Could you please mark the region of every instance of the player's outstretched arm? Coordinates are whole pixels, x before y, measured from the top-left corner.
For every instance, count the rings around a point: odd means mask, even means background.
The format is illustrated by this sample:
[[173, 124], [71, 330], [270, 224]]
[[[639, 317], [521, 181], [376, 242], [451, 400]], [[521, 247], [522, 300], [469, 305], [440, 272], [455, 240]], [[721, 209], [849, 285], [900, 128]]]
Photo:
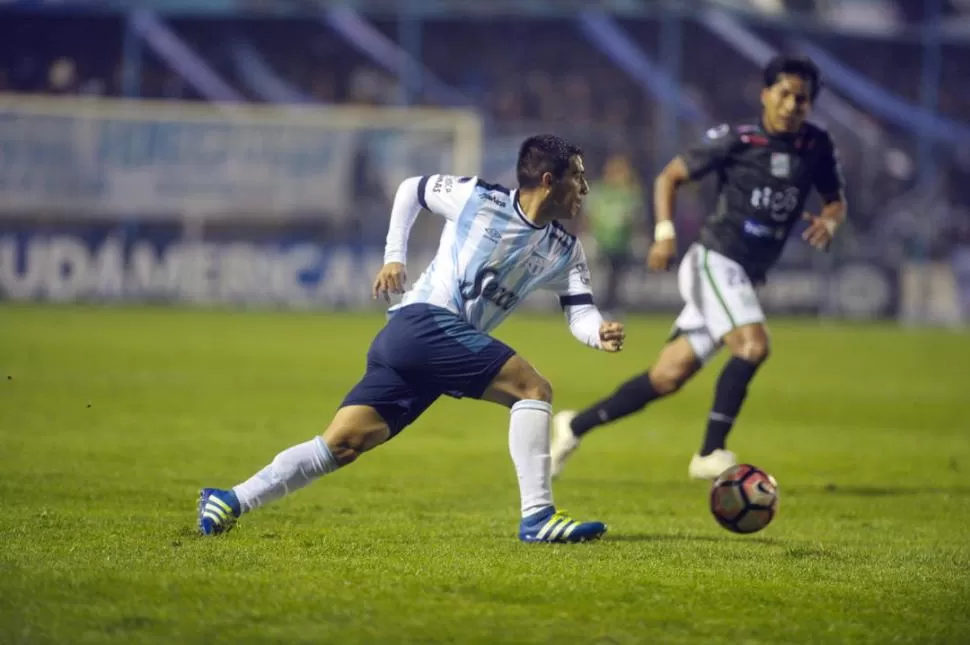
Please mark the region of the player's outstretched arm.
[[[625, 338], [625, 330], [622, 323], [604, 320], [601, 313], [595, 305], [590, 302], [582, 304], [562, 304], [570, 330], [574, 337], [585, 345], [608, 352], [613, 353], [621, 351]], [[567, 299], [561, 297], [561, 302]]]
[[609, 352], [617, 352], [622, 349], [625, 333], [622, 323], [605, 321], [601, 313], [594, 303], [591, 288], [592, 280], [586, 256], [581, 243], [576, 239], [567, 266], [552, 283], [554, 290], [558, 293], [560, 305], [563, 310], [571, 332], [575, 338], [587, 346]]

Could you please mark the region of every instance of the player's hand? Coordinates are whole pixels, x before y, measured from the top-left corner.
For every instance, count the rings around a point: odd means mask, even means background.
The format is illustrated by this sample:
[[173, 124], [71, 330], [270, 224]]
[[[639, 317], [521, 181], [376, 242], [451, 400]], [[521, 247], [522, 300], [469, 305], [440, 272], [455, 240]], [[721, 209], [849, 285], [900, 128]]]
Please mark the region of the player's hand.
[[624, 326], [621, 322], [605, 321], [600, 326], [599, 333], [601, 348], [605, 351], [612, 353], [618, 352], [622, 350], [624, 339], [625, 341], [625, 331]]
[[649, 250], [647, 264], [650, 269], [656, 271], [666, 271], [670, 266], [676, 254], [676, 239], [665, 239], [667, 240], [656, 241], [652, 244]]
[[383, 296], [386, 301], [390, 301], [390, 294], [394, 294], [403, 293], [406, 280], [406, 272], [404, 263], [395, 262], [391, 262], [384, 265], [379, 272], [372, 287], [372, 297], [376, 299], [379, 296]]
[[811, 223], [802, 235], [802, 239], [806, 241], [814, 248], [820, 250], [825, 250], [830, 244], [834, 236], [836, 224], [833, 220], [810, 214], [812, 213], [804, 212], [803, 219]]

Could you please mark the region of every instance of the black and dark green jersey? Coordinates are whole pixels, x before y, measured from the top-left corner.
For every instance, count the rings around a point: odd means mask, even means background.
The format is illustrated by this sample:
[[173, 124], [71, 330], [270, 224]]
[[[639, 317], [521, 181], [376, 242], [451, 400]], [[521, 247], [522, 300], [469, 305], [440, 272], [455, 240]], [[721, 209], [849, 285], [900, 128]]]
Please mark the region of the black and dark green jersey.
[[705, 220], [699, 240], [702, 245], [738, 262], [754, 280], [760, 280], [777, 261], [794, 225], [801, 218], [804, 205], [812, 189], [816, 189], [826, 202], [839, 198], [844, 182], [834, 143], [826, 130], [807, 122], [796, 135], [769, 135], [759, 123], [736, 125], [723, 124], [708, 130], [702, 140], [683, 154], [691, 180], [698, 179], [714, 171], [718, 179], [717, 200], [714, 210]]

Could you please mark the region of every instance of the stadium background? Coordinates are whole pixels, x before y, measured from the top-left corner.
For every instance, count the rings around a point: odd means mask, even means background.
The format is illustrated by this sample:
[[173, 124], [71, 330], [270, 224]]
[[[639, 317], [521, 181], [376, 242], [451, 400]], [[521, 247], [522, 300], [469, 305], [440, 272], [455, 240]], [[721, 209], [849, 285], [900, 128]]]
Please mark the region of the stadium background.
[[[478, 1], [31, 0], [0, 3], [0, 643], [524, 643], [967, 644], [970, 640], [969, 336], [970, 8], [965, 0]], [[454, 170], [512, 184], [514, 155], [523, 134], [558, 131], [582, 142], [594, 181], [610, 158], [628, 154], [647, 206], [636, 211], [633, 264], [620, 287], [628, 336], [623, 353], [605, 355], [574, 342], [552, 298], [537, 296], [496, 331], [554, 383], [556, 411], [592, 402], [646, 366], [667, 335], [678, 300], [672, 277], [640, 269], [652, 228], [649, 193], [654, 174], [677, 150], [720, 121], [757, 116], [758, 66], [775, 51], [812, 53], [830, 83], [814, 113], [836, 136], [848, 181], [849, 219], [830, 254], [813, 253], [797, 238], [763, 290], [774, 350], [752, 386], [729, 447], [779, 479], [780, 514], [762, 533], [741, 537], [719, 527], [708, 512], [708, 487], [687, 477], [687, 463], [698, 448], [723, 355], [674, 397], [588, 436], [553, 489], [559, 508], [611, 525], [603, 541], [584, 545], [522, 545], [516, 540], [519, 500], [508, 449], [508, 411], [494, 405], [443, 398], [399, 438], [289, 498], [243, 518], [230, 535], [211, 540], [197, 536], [195, 504], [200, 486], [229, 486], [263, 467], [280, 450], [319, 434], [363, 368], [365, 348], [382, 325], [384, 304], [370, 299], [395, 186], [408, 175]], [[677, 221], [682, 246], [694, 238], [714, 187], [707, 182], [681, 191]], [[423, 214], [411, 242], [411, 278], [434, 248], [442, 221]], [[582, 222], [601, 303], [607, 262]]]
[[[647, 198], [635, 228], [634, 255], [643, 258], [652, 228], [648, 193], [654, 176], [669, 158], [717, 122], [750, 118], [758, 113], [759, 65], [776, 51], [811, 53], [824, 70], [828, 86], [813, 117], [834, 132], [848, 180], [849, 221], [831, 254], [812, 254], [806, 244], [793, 243], [762, 296], [770, 312], [960, 325], [970, 316], [970, 123], [970, 93], [964, 80], [970, 61], [967, 2], [878, 0], [685, 2], [603, 1], [590, 11], [583, 2], [347, 2], [182, 2], [158, 0], [136, 3], [79, 1], [5, 3], [0, 30], [0, 295], [13, 300], [153, 300], [330, 308], [367, 308], [367, 281], [378, 265], [388, 210], [397, 182], [410, 175], [452, 170], [512, 184], [515, 146], [527, 133], [549, 130], [572, 136], [585, 147], [594, 180], [612, 155], [626, 155]], [[618, 289], [628, 310], [673, 311], [679, 304], [671, 276], [647, 276], [637, 260]], [[691, 242], [710, 203], [711, 180], [681, 198], [677, 220], [683, 245]], [[415, 231], [413, 271], [433, 249], [441, 222], [423, 217]]]

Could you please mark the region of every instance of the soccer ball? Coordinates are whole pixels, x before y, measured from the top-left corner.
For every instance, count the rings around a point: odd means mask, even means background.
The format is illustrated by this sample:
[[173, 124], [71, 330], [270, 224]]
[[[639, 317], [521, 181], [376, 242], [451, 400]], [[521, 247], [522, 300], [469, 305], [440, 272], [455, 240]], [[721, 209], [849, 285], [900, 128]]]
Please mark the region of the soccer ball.
[[765, 528], [773, 519], [778, 509], [779, 501], [779, 494], [776, 480], [771, 475], [756, 467], [749, 464], [740, 464], [725, 470], [713, 483], [710, 493], [710, 509], [715, 518], [721, 526], [733, 532], [745, 534], [757, 532]]

